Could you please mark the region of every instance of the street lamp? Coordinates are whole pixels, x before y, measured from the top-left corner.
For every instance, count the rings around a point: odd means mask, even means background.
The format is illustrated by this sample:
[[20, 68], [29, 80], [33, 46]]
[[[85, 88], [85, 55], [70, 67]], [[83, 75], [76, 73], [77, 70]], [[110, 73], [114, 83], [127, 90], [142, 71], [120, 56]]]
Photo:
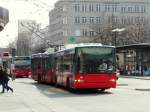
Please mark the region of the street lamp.
[[125, 28], [119, 28], [121, 29], [118, 28], [114, 29], [111, 31], [115, 33], [115, 40], [114, 38], [115, 42], [114, 44], [116, 47], [116, 40], [118, 31], [119, 32], [125, 31]]

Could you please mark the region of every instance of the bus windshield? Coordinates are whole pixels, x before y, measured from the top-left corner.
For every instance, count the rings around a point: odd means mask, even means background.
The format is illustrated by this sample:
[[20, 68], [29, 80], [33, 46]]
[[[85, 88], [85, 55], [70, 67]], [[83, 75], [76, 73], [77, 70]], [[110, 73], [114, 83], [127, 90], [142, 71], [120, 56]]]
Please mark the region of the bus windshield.
[[21, 70], [27, 70], [31, 69], [30, 65], [31, 67], [31, 61], [30, 57], [15, 57], [14, 59], [15, 69], [19, 70], [23, 69]]
[[87, 47], [85, 48], [78, 48], [78, 67], [79, 67], [78, 69], [80, 73], [94, 73], [92, 74], [98, 73], [102, 73], [106, 72], [107, 74], [107, 72], [111, 73], [114, 72], [115, 68], [114, 63], [115, 63], [115, 59], [114, 57], [115, 55], [114, 48], [110, 47]]
[[30, 70], [31, 69], [30, 65], [15, 65], [15, 69], [18, 70]]
[[14, 61], [19, 61], [26, 60], [30, 60], [30, 57], [16, 57], [15, 56]]

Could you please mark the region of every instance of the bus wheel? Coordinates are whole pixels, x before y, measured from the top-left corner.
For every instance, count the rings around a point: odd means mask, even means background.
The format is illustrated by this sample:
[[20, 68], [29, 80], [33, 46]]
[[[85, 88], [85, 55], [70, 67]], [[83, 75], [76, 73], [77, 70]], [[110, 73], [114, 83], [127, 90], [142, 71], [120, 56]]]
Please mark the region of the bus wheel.
[[41, 76], [39, 74], [38, 78], [37, 82], [38, 80], [38, 83], [41, 83]]
[[69, 78], [68, 78], [66, 82], [66, 86], [67, 90], [71, 91]]
[[57, 87], [58, 86], [57, 81], [57, 77], [55, 75], [54, 82], [55, 87]]
[[100, 89], [100, 92], [104, 92], [106, 90], [104, 89]]

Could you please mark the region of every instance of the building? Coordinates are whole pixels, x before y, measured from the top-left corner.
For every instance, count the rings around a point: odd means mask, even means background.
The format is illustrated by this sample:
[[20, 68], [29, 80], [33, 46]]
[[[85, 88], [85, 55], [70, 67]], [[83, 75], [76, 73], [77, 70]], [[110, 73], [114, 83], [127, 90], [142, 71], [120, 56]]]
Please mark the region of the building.
[[117, 61], [120, 70], [122, 75], [150, 75], [150, 43], [143, 43], [141, 44], [134, 44], [122, 46], [118, 46], [116, 49], [118, 58]]
[[30, 55], [31, 51], [31, 38], [33, 35], [34, 30], [36, 29], [36, 25], [37, 25], [35, 21], [33, 20], [18, 20], [18, 33], [17, 48], [17, 55], [22, 56], [26, 56]]
[[7, 9], [0, 7], [0, 31], [2, 31], [7, 23], [9, 22], [9, 11]]
[[77, 43], [82, 42], [89, 42], [93, 40], [99, 35], [103, 35], [102, 30], [107, 29], [111, 29], [106, 31], [106, 33], [111, 32], [115, 28], [119, 27], [120, 28], [124, 27], [127, 28], [137, 24], [140, 25], [149, 24], [150, 10], [150, 4], [149, 0], [59, 0], [55, 5], [54, 9], [50, 11], [49, 16], [49, 38], [51, 42], [52, 40], [54, 44]]

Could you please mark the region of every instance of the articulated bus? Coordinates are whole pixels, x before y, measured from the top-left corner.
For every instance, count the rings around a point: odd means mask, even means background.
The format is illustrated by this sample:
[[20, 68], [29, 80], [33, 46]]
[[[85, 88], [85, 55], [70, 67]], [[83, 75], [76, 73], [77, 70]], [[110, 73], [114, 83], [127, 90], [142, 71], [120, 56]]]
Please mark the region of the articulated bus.
[[11, 71], [12, 73], [11, 74], [17, 77], [20, 76], [26, 76], [27, 77], [31, 75], [31, 57], [29, 56], [17, 56], [13, 57], [13, 63], [11, 67]]
[[73, 48], [60, 51], [55, 54], [55, 77], [56, 75], [55, 82], [59, 85], [61, 85], [66, 87], [69, 89], [75, 89], [90, 88], [101, 89], [103, 90], [116, 87], [116, 78], [115, 59], [115, 48], [111, 46], [106, 46], [99, 44], [83, 44], [85, 45], [80, 44], [82, 45], [77, 45], [77, 46]]
[[52, 56], [50, 54], [42, 53], [37, 53], [39, 54], [34, 54], [31, 56], [31, 60], [32, 66], [31, 64], [32, 72], [32, 77], [34, 80], [40, 82], [38, 83], [43, 82], [48, 83], [52, 83], [52, 77], [53, 79], [52, 74], [52, 61], [51, 63], [52, 59]]
[[[116, 69], [115, 64], [116, 66], [115, 59], [115, 47], [111, 46], [101, 45], [103, 44], [77, 44], [74, 46], [68, 49], [66, 49], [53, 53], [48, 59], [44, 59], [44, 57], [42, 57], [38, 59], [34, 59], [32, 64], [34, 64], [33, 68], [35, 68], [34, 72], [32, 73], [33, 77], [36, 76], [45, 75], [42, 73], [33, 73], [37, 71], [40, 72], [43, 70], [45, 65], [50, 64], [48, 68], [51, 73], [52, 80], [51, 81], [49, 77], [48, 76], [43, 78], [49, 78], [48, 80], [52, 82], [56, 85], [64, 86], [68, 89], [100, 89], [103, 91], [106, 89], [112, 88], [116, 88]], [[44, 64], [40, 64], [39, 61], [43, 63]], [[39, 64], [43, 66], [38, 67]], [[39, 77], [41, 81], [42, 78], [40, 77]], [[35, 62], [36, 64], [33, 63]]]

